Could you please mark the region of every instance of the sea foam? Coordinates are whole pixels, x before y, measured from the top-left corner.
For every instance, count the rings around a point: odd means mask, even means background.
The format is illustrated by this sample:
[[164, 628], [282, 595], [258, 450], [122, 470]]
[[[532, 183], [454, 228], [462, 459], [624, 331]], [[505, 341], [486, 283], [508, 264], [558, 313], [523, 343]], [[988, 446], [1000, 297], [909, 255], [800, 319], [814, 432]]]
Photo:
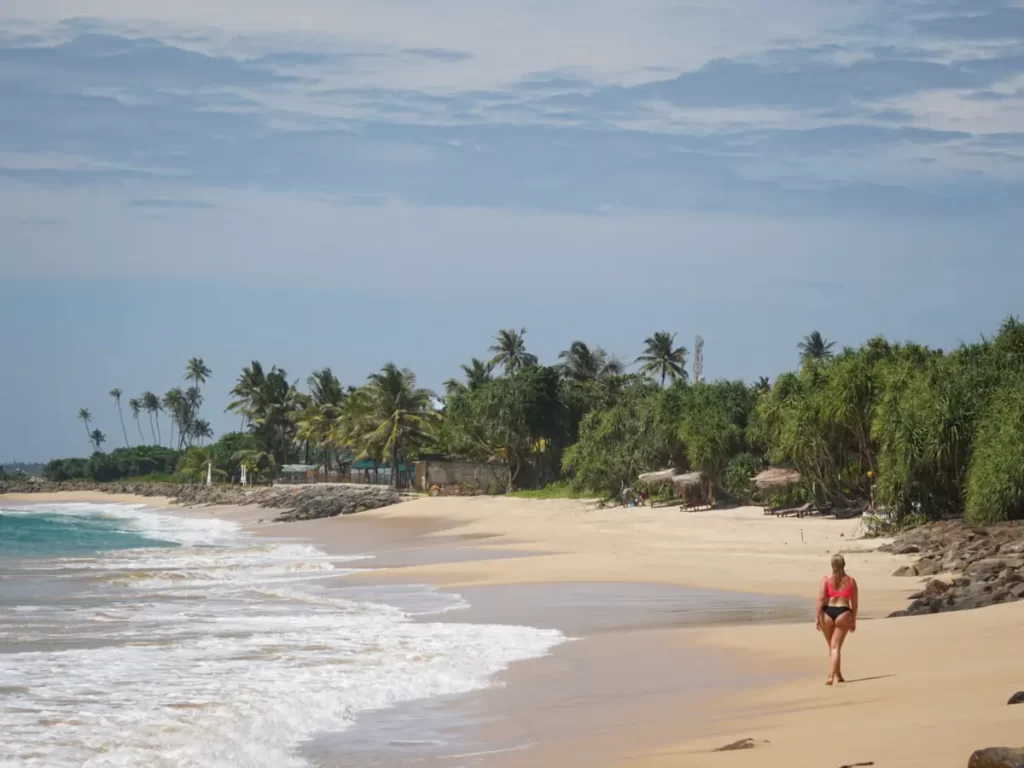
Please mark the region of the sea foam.
[[[34, 649], [0, 655], [0, 766], [7, 768], [117, 767], [190, 768], [298, 768], [308, 764], [296, 751], [303, 742], [318, 733], [344, 730], [362, 712], [420, 698], [466, 692], [486, 686], [491, 677], [514, 661], [543, 655], [565, 639], [559, 632], [526, 627], [414, 621], [409, 614], [456, 609], [463, 604], [458, 597], [437, 595], [432, 605], [427, 587], [338, 588], [338, 578], [369, 563], [364, 559], [331, 557], [307, 544], [255, 540], [225, 521], [179, 517], [132, 506], [50, 505], [46, 511], [72, 515], [110, 515], [149, 538], [180, 543], [177, 547], [122, 550], [97, 557], [41, 564], [60, 574], [80, 598], [57, 606], [16, 606], [0, 611], [0, 632]], [[68, 634], [76, 635], [84, 647], [62, 648]]]

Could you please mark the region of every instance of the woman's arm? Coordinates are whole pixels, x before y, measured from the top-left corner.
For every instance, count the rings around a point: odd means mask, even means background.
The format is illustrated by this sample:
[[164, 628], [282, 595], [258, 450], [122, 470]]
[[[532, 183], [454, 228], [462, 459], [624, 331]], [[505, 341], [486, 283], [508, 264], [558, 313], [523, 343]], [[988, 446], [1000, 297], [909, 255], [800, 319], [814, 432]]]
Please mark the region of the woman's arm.
[[850, 632], [855, 631], [859, 604], [859, 589], [856, 580], [851, 578], [852, 584], [852, 589], [850, 602], [852, 623]]
[[822, 580], [819, 585], [816, 610], [816, 630], [821, 631], [822, 618], [824, 614], [824, 607], [826, 600], [826, 579], [829, 577], [825, 576]]

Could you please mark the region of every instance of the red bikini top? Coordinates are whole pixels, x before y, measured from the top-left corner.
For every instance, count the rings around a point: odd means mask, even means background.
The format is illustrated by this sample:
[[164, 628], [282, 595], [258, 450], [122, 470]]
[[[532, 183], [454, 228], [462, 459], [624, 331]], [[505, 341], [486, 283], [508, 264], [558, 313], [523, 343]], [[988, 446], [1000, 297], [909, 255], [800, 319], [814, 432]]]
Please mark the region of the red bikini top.
[[846, 586], [841, 590], [837, 590], [833, 588], [833, 582], [830, 576], [825, 577], [828, 598], [840, 598], [851, 599], [853, 591], [853, 581], [848, 575], [846, 578]]

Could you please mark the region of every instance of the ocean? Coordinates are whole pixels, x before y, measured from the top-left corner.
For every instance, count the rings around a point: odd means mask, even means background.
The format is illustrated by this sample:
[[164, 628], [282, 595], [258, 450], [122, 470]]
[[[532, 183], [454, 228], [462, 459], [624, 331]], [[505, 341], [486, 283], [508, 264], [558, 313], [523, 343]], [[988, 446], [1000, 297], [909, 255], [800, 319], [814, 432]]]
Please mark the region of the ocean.
[[360, 714], [415, 700], [479, 690], [512, 662], [543, 655], [567, 639], [559, 631], [517, 626], [444, 622], [445, 614], [466, 607], [461, 598], [422, 586], [346, 587], [344, 576], [374, 566], [372, 557], [332, 557], [306, 543], [251, 537], [226, 520], [186, 518], [128, 504], [63, 504], [0, 507], [0, 768], [304, 768], [311, 765], [300, 748], [316, 737], [345, 731]]

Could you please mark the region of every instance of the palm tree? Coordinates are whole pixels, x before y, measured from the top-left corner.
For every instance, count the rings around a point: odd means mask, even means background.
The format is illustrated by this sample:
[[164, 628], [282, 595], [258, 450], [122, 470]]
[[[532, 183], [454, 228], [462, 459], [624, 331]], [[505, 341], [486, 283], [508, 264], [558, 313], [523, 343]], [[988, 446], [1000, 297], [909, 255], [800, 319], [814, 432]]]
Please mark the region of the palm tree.
[[679, 379], [685, 381], [689, 378], [685, 368], [686, 359], [688, 352], [684, 346], [674, 347], [675, 333], [670, 334], [665, 331], [659, 331], [644, 341], [645, 348], [643, 353], [636, 358], [635, 362], [642, 363], [640, 371], [643, 375], [660, 376], [661, 385], [664, 387], [667, 378], [674, 380]]
[[191, 426], [191, 435], [198, 438], [201, 446], [205, 440], [213, 437], [213, 431], [211, 425], [205, 419], [196, 419]]
[[371, 375], [365, 388], [366, 414], [371, 431], [364, 433], [360, 442], [364, 456], [388, 455], [390, 463], [390, 484], [397, 488], [399, 462], [406, 459], [407, 454], [429, 437], [428, 431], [435, 417], [431, 404], [433, 395], [429, 390], [417, 387], [415, 374], [407, 369], [399, 369], [392, 363], [388, 363], [380, 372]]
[[113, 388], [109, 394], [115, 400], [119, 414], [121, 424], [126, 447], [130, 447], [125, 426], [123, 419], [123, 412], [121, 406], [121, 401], [122, 391], [118, 388]]
[[185, 380], [193, 382], [193, 386], [198, 387], [206, 382], [213, 373], [205, 364], [201, 358], [193, 358], [188, 361], [185, 372]]
[[806, 336], [798, 345], [800, 352], [802, 361], [813, 360], [827, 360], [833, 357], [832, 349], [836, 343], [825, 338], [819, 331], [815, 330]]
[[753, 390], [758, 394], [765, 394], [771, 392], [771, 386], [769, 378], [762, 375], [754, 385]]
[[[160, 400], [154, 393], [148, 391], [141, 394], [142, 405], [143, 409], [149, 414], [151, 423], [151, 432], [153, 435], [154, 445], [160, 445], [161, 441], [160, 436], [158, 413], [163, 410]], [[154, 432], [154, 421], [156, 428]]]
[[514, 374], [521, 369], [538, 365], [538, 356], [526, 352], [524, 337], [527, 329], [523, 328], [519, 331], [511, 330], [501, 330], [495, 338], [496, 344], [491, 346], [490, 351], [495, 354], [490, 361], [490, 366], [502, 365], [506, 374]]
[[140, 437], [140, 445], [145, 443], [144, 437], [139, 419], [140, 414], [142, 410], [142, 405], [139, 399], [133, 398], [129, 400], [129, 407], [136, 422]]
[[244, 368], [230, 394], [235, 398], [225, 410], [240, 414], [242, 418], [242, 430], [251, 418], [251, 413], [259, 392], [266, 382], [266, 377], [261, 364], [257, 361], [252, 361], [251, 366]]
[[89, 434], [90, 441], [94, 446], [96, 452], [100, 451], [103, 443], [106, 442], [106, 436], [99, 429], [95, 429]]
[[314, 404], [319, 406], [324, 405], [339, 406], [345, 397], [345, 393], [338, 378], [328, 366], [319, 370], [315, 370], [307, 379], [307, 384]]
[[181, 450], [190, 425], [188, 410], [183, 391], [178, 387], [174, 387], [167, 392], [162, 401], [171, 421], [171, 433], [168, 445], [173, 447], [174, 441], [174, 429], [177, 425], [179, 436], [177, 449]]
[[566, 378], [578, 381], [593, 381], [603, 379], [615, 375], [621, 375], [624, 370], [624, 365], [620, 360], [610, 357], [601, 347], [597, 347], [592, 350], [582, 341], [574, 341], [567, 350], [562, 351], [559, 355], [561, 372]]
[[78, 413], [78, 418], [82, 420], [86, 429], [88, 438], [92, 443], [92, 436], [89, 428], [89, 424], [92, 417], [90, 411], [85, 408], [81, 408]]
[[461, 390], [475, 391], [492, 380], [493, 365], [473, 357], [469, 365], [465, 364], [460, 366], [466, 378], [466, 383], [461, 382], [454, 378], [447, 380], [444, 384], [447, 394], [453, 394]]

